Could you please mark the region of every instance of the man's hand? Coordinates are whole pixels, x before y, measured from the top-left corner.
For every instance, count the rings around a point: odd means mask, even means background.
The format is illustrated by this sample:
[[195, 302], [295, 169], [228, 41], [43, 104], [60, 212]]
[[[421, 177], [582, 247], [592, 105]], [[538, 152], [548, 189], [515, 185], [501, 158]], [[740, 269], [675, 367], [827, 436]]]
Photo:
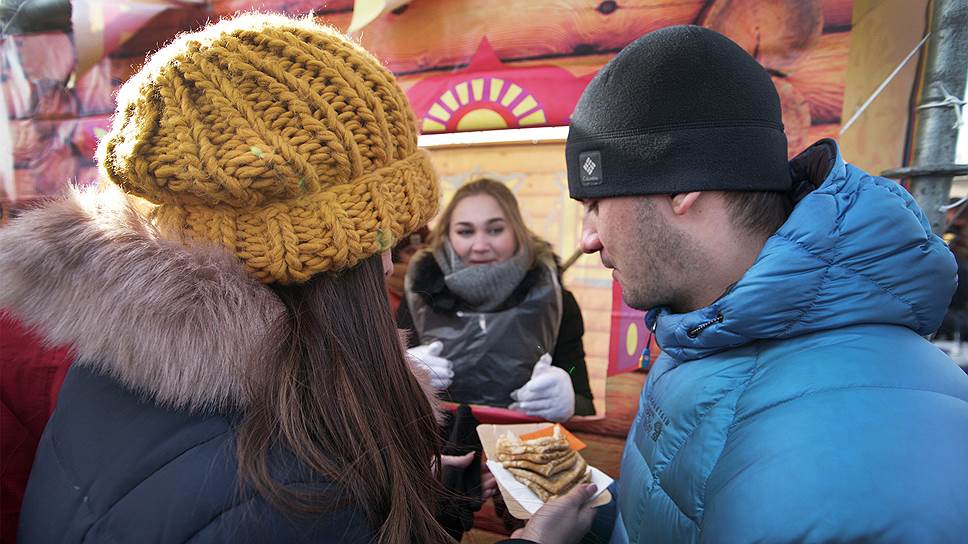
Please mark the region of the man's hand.
[[436, 341], [428, 345], [422, 345], [411, 348], [407, 350], [407, 354], [416, 365], [421, 367], [430, 374], [433, 387], [438, 390], [443, 390], [448, 388], [452, 382], [454, 374], [453, 369], [453, 363], [447, 359], [440, 357], [443, 346], [440, 341]]
[[528, 540], [540, 544], [576, 544], [587, 533], [594, 519], [595, 510], [586, 504], [597, 491], [597, 487], [593, 484], [580, 484], [563, 496], [552, 498], [533, 515], [525, 527], [513, 533], [511, 538], [518, 538]]
[[574, 413], [574, 392], [570, 375], [565, 370], [551, 365], [551, 356], [546, 353], [538, 360], [534, 367], [531, 378], [525, 385], [509, 394], [515, 402], [510, 405], [508, 409], [521, 411], [529, 415], [542, 418], [549, 421], [562, 422], [571, 418]]

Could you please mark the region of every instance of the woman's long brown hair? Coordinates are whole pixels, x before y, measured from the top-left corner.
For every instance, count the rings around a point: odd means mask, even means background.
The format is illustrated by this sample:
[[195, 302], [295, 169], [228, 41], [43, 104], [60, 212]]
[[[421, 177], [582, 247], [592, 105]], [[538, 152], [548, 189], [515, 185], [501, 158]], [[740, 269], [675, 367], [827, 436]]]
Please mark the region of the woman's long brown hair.
[[[352, 269], [336, 274], [319, 274], [304, 285], [272, 286], [289, 311], [287, 321], [280, 329], [284, 340], [266, 365], [263, 374], [250, 382], [251, 405], [240, 428], [237, 445], [242, 481], [250, 484], [267, 500], [284, 511], [296, 514], [315, 514], [355, 505], [366, 513], [380, 544], [453, 542], [433, 519], [442, 490], [432, 473], [432, 462], [439, 467], [440, 443], [433, 408], [406, 361], [389, 308], [380, 257], [374, 256]], [[300, 462], [332, 484], [331, 491], [318, 492], [288, 487], [274, 478], [269, 452], [280, 447], [290, 451]]]

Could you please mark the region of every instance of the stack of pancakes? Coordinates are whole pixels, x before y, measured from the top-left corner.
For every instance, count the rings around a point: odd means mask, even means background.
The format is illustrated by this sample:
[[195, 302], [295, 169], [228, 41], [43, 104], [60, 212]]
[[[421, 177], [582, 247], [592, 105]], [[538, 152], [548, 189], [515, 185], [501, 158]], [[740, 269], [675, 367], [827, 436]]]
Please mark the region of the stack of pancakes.
[[511, 433], [498, 439], [497, 445], [498, 459], [509, 472], [533, 491], [544, 502], [555, 496], [564, 494], [576, 485], [591, 480], [587, 464], [580, 454], [570, 448], [569, 444], [561, 435], [560, 428], [556, 425], [552, 436], [523, 441]]

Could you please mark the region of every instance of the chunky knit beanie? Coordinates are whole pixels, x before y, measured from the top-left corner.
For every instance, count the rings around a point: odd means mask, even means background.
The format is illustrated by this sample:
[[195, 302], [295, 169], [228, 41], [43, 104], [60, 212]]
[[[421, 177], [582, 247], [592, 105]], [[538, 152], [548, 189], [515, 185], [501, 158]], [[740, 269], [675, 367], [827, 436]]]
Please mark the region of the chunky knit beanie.
[[696, 26], [673, 26], [649, 33], [626, 47], [597, 74], [582, 94], [573, 115], [566, 146], [569, 189], [572, 197], [579, 199], [712, 190], [723, 191], [786, 191], [791, 183], [779, 98], [768, 72], [734, 42], [716, 32]]
[[344, 270], [383, 250], [426, 223], [437, 211], [439, 189], [427, 152], [417, 149], [417, 129], [405, 96], [390, 73], [368, 53], [333, 30], [307, 20], [251, 13], [181, 37], [152, 56], [144, 68], [121, 88], [112, 129], [99, 144], [99, 163], [107, 177], [126, 191], [156, 204], [151, 215], [161, 232], [184, 241], [201, 240], [221, 245], [238, 256], [253, 275], [264, 283], [302, 283], [319, 272]]

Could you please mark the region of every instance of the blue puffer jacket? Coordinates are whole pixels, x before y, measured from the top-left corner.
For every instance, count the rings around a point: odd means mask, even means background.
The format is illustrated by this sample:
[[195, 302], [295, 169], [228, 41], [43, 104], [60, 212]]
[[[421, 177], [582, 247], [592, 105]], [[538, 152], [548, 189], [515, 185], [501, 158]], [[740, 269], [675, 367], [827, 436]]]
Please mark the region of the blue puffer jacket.
[[899, 185], [844, 164], [833, 141], [821, 141], [790, 163], [802, 195], [788, 221], [772, 236], [751, 268], [727, 294], [706, 308], [678, 316], [659, 309], [646, 318], [665, 354], [653, 364], [623, 457], [618, 502], [619, 516], [612, 542], [905, 542], [964, 542], [968, 535], [968, 376], [923, 337], [937, 329], [955, 285], [956, 266], [950, 252], [931, 231], [915, 201]]

